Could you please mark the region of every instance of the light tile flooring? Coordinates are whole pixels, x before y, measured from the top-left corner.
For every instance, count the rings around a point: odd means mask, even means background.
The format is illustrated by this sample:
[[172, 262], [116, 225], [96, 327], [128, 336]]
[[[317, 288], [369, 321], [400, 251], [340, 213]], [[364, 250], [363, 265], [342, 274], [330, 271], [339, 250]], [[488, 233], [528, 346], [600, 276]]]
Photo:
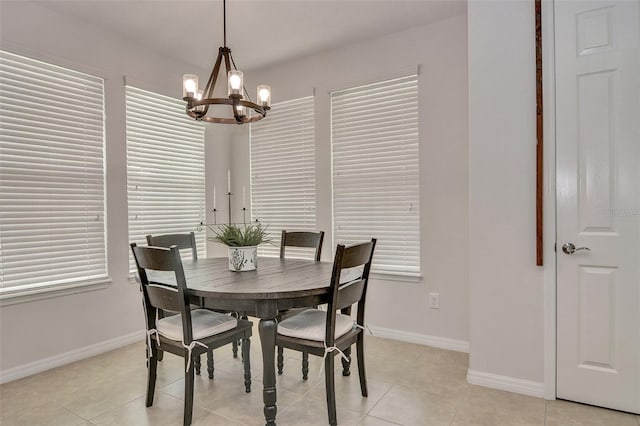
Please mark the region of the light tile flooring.
[[[561, 401], [550, 401], [469, 385], [465, 379], [468, 358], [465, 354], [367, 336], [366, 355], [369, 384], [369, 398], [361, 398], [356, 365], [350, 377], [344, 377], [336, 371], [339, 425], [383, 426], [388, 425], [459, 425], [640, 426], [640, 416]], [[144, 406], [146, 379], [144, 344], [140, 343], [0, 386], [0, 425], [5, 426], [111, 425], [124, 426], [153, 425], [182, 425], [183, 365], [181, 358], [168, 354], [160, 365], [154, 406], [149, 409]], [[241, 362], [232, 358], [230, 346], [215, 350], [215, 379], [210, 381], [205, 374], [196, 377], [193, 425], [257, 426], [264, 424], [262, 410], [261, 356], [256, 329], [251, 350], [253, 385], [251, 394], [244, 393]], [[300, 358], [297, 353], [286, 351], [285, 374], [278, 377], [278, 425], [327, 425], [323, 378], [319, 376], [321, 360], [311, 356], [309, 381], [302, 381], [300, 373]]]

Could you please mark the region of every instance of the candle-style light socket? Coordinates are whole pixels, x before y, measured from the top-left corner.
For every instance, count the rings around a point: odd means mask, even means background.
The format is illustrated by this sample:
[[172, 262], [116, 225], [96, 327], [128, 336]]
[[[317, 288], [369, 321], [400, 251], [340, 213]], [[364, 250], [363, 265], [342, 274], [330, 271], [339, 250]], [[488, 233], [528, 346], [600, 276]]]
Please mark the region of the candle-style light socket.
[[184, 74], [183, 77], [183, 98], [196, 98], [198, 91], [198, 76], [193, 74]]
[[243, 72], [236, 70], [230, 70], [228, 73], [228, 96], [237, 95], [242, 95], [243, 83]]
[[[197, 100], [202, 100], [203, 96], [203, 90], [198, 90], [196, 95], [195, 98]], [[195, 111], [199, 112], [203, 112], [205, 109], [205, 105], [200, 105], [195, 107]]]
[[271, 90], [270, 86], [266, 85], [257, 85], [257, 102], [259, 106], [266, 107], [271, 107]]

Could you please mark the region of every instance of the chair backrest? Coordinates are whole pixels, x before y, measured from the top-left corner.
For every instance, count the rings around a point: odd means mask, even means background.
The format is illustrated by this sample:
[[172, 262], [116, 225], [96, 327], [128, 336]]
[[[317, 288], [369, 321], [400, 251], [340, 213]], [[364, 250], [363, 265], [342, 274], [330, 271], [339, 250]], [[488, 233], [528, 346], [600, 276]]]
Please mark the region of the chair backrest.
[[186, 234], [176, 234], [154, 235], [156, 236], [148, 235], [146, 237], [147, 243], [149, 246], [162, 247], [168, 248], [175, 245], [180, 249], [184, 249], [191, 248], [193, 260], [197, 260], [198, 256], [197, 251], [197, 245], [194, 231]]
[[[335, 320], [337, 311], [342, 310], [350, 314], [350, 307], [357, 302], [357, 316], [356, 321], [360, 326], [364, 326], [364, 320], [366, 295], [371, 264], [377, 239], [372, 239], [371, 241], [350, 246], [337, 245], [331, 280], [327, 316], [325, 341], [327, 346], [332, 346], [335, 339]], [[358, 271], [357, 275], [347, 281], [343, 279], [343, 272]]]
[[[146, 320], [147, 330], [156, 329], [157, 310], [179, 312], [182, 317], [184, 341], [188, 345], [192, 340], [192, 331], [189, 299], [183, 267], [178, 247], [174, 246], [169, 248], [159, 247], [139, 247], [133, 242], [131, 246], [140, 279]], [[176, 286], [150, 281], [146, 270], [174, 272]]]
[[280, 253], [280, 258], [285, 258], [285, 247], [315, 248], [315, 260], [320, 262], [322, 246], [324, 237], [324, 231], [316, 232], [309, 232], [297, 231], [287, 232], [286, 230], [282, 230]]

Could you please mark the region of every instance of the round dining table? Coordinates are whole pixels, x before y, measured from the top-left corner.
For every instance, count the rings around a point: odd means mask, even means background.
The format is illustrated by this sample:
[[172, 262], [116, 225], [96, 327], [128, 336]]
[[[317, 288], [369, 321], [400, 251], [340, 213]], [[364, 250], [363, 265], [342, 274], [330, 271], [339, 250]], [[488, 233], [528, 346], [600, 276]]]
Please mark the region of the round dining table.
[[[279, 312], [294, 308], [313, 306], [327, 303], [329, 286], [332, 270], [332, 263], [295, 259], [265, 258], [259, 257], [257, 270], [251, 271], [236, 272], [228, 270], [228, 258], [206, 258], [193, 261], [184, 260], [183, 264], [187, 285], [194, 302], [201, 304], [207, 308], [230, 311], [259, 318], [259, 331], [263, 360], [263, 391], [264, 413], [267, 426], [276, 425], [277, 401], [275, 362], [275, 351], [277, 331], [276, 318]], [[149, 280], [168, 284], [175, 283], [175, 278], [168, 274], [155, 271], [149, 274]]]

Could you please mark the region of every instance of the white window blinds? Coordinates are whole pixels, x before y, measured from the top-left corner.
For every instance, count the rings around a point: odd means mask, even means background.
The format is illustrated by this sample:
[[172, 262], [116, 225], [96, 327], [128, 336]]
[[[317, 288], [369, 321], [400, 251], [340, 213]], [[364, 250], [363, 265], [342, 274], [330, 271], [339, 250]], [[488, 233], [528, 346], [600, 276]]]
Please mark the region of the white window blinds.
[[[274, 104], [266, 119], [252, 124], [250, 130], [251, 164], [251, 196], [252, 218], [269, 226], [269, 234], [275, 245], [259, 245], [259, 254], [263, 256], [279, 256], [279, 247], [282, 228], [288, 231], [316, 231], [316, 211], [314, 120], [314, 96]], [[287, 249], [287, 257], [302, 257], [313, 258], [314, 253], [304, 249]]]
[[[205, 256], [205, 231], [197, 232], [198, 225], [205, 220], [204, 126], [185, 115], [185, 105], [183, 101], [132, 87], [126, 86], [126, 97], [127, 174], [129, 241], [146, 245], [146, 235], [150, 235], [196, 232], [196, 237], [199, 256]], [[130, 270], [135, 267], [130, 253]]]
[[103, 79], [1, 51], [0, 58], [0, 285], [3, 294], [27, 292], [50, 287], [107, 279], [105, 238], [104, 163], [104, 100]]
[[331, 93], [331, 126], [332, 138], [334, 241], [338, 243], [352, 243], [370, 240], [373, 236], [378, 239], [372, 270], [376, 272], [404, 275], [418, 275], [420, 271], [419, 190], [418, 127], [418, 78], [414, 75]]

